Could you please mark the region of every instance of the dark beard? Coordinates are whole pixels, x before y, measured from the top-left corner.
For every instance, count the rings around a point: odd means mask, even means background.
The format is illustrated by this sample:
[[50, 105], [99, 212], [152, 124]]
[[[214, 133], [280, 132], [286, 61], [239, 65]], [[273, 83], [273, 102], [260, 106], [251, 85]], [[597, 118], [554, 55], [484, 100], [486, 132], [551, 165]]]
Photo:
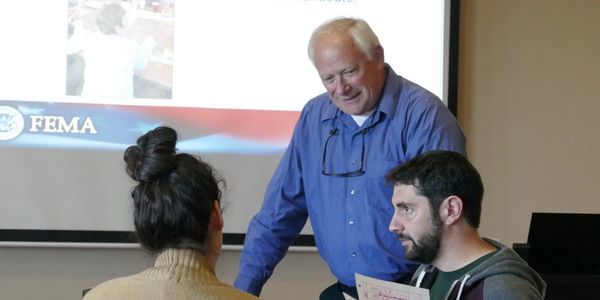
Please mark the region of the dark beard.
[[412, 246], [405, 253], [406, 258], [415, 261], [423, 263], [430, 263], [437, 257], [439, 250], [441, 242], [442, 232], [441, 226], [441, 222], [438, 217], [434, 217], [434, 219], [432, 222], [432, 230], [427, 234], [423, 236], [417, 241], [409, 237], [408, 237], [412, 242]]

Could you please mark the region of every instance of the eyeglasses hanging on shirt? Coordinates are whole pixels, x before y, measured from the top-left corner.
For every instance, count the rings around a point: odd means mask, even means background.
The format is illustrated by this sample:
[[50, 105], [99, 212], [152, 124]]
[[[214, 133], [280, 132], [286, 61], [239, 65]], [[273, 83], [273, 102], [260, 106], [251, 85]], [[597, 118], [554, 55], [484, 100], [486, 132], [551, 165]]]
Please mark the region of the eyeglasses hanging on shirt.
[[357, 169], [351, 171], [341, 172], [337, 170], [333, 170], [333, 157], [328, 160], [331, 162], [331, 168], [327, 168], [327, 152], [328, 146], [333, 137], [338, 136], [340, 130], [335, 125], [338, 116], [338, 112], [336, 112], [333, 122], [332, 127], [330, 130], [324, 146], [323, 152], [321, 169], [322, 175], [336, 177], [353, 177], [360, 176], [365, 174], [365, 162], [364, 158], [365, 152], [365, 135], [370, 131], [371, 127], [364, 128], [360, 131], [361, 137], [361, 147], [360, 162]]

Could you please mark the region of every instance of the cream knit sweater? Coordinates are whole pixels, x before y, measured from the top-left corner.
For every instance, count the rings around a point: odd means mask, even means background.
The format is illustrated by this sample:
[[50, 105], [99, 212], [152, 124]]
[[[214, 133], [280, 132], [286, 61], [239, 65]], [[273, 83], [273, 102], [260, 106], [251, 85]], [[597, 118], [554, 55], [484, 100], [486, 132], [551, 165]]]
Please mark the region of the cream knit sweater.
[[189, 249], [168, 249], [159, 255], [153, 267], [134, 275], [113, 279], [103, 283], [94, 288], [85, 295], [84, 300], [107, 299], [123, 300], [128, 299], [204, 299], [208, 300], [227, 299], [259, 299], [220, 281], [209, 267], [205, 256], [200, 252]]

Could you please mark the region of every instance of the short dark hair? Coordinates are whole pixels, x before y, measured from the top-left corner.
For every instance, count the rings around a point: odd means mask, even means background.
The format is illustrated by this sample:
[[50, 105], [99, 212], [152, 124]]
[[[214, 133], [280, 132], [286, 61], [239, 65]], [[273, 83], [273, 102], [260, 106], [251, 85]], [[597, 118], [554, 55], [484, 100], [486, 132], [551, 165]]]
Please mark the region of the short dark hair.
[[134, 204], [134, 225], [140, 242], [146, 249], [156, 252], [169, 248], [180, 248], [184, 247], [203, 248], [207, 236], [207, 232], [214, 200], [220, 201], [224, 182], [211, 166], [199, 158], [186, 153], [176, 153], [177, 132], [173, 129], [168, 127], [159, 127], [150, 131], [138, 138], [137, 144], [127, 148], [124, 154], [127, 174], [138, 183], [131, 192]]
[[430, 151], [415, 157], [395, 168], [386, 175], [386, 180], [392, 184], [401, 184], [414, 186], [419, 194], [427, 198], [431, 205], [432, 213], [438, 213], [442, 201], [448, 197], [454, 195], [462, 199], [463, 203], [464, 216], [469, 225], [478, 229], [480, 222], [481, 210], [484, 190], [482, 181], [480, 175], [473, 165], [469, 162], [465, 156], [459, 153], [450, 151]]

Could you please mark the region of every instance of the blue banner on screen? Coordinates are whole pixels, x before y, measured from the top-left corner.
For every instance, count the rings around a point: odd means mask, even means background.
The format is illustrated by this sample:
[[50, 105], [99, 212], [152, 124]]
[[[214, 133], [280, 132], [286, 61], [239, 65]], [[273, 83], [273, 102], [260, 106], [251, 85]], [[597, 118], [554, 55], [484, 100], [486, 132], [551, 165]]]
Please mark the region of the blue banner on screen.
[[221, 109], [109, 105], [37, 102], [0, 101], [0, 146], [8, 146], [42, 148], [63, 148], [121, 150], [134, 143], [139, 136], [160, 125], [167, 125], [178, 129], [182, 134], [178, 143], [178, 149], [182, 151], [201, 153], [269, 154], [282, 152], [288, 144], [290, 135], [299, 113], [287, 111], [272, 111]]

